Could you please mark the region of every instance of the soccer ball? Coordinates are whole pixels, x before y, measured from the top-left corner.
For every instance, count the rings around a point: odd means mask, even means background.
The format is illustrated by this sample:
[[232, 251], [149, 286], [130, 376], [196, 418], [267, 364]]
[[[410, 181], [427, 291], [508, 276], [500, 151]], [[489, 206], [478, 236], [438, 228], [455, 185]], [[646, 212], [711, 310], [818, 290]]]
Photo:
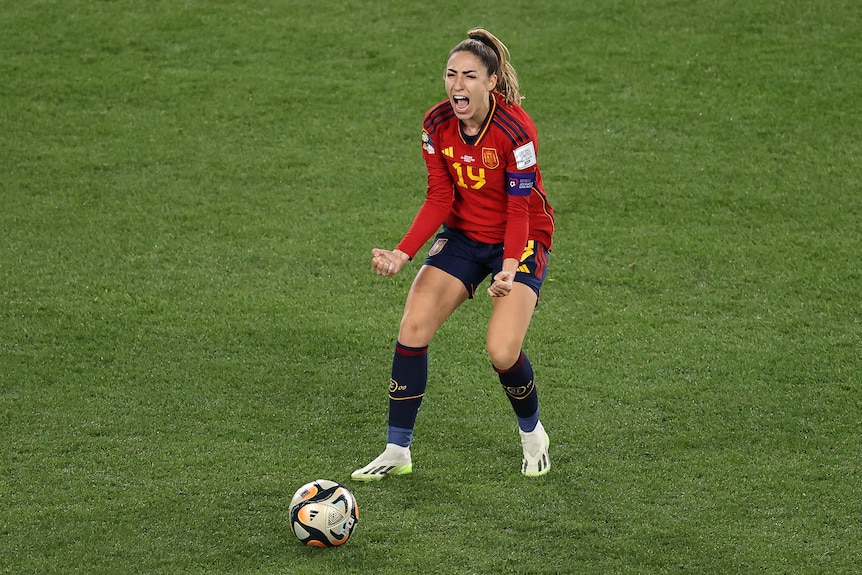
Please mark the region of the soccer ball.
[[358, 520], [359, 513], [355, 498], [349, 490], [334, 481], [319, 479], [303, 486], [295, 493], [290, 503], [289, 514], [291, 532], [304, 544], [317, 547], [332, 547], [344, 544], [350, 536]]

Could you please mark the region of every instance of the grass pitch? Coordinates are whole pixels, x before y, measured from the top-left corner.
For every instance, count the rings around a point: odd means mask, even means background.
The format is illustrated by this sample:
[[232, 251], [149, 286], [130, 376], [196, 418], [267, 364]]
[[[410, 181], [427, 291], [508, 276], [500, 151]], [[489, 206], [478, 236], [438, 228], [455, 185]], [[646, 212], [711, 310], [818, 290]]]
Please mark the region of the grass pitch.
[[[860, 488], [862, 175], [861, 8], [851, 1], [659, 2], [434, 3], [258, 1], [10, 1], [0, 11], [0, 475], [0, 573], [41, 574], [408, 574], [855, 573], [862, 560]], [[559, 220], [550, 274], [526, 347], [535, 366], [555, 467], [545, 479], [524, 480], [514, 418], [483, 353], [483, 332], [490, 303], [480, 297], [454, 315], [432, 344], [429, 394], [418, 423], [414, 474], [375, 485], [350, 483], [348, 474], [383, 448], [389, 364], [401, 306], [417, 263], [397, 278], [380, 279], [369, 271], [371, 246], [391, 247], [405, 230], [425, 193], [418, 135], [424, 111], [443, 97], [442, 70], [448, 50], [474, 25], [487, 26], [508, 44], [540, 136], [543, 174]], [[292, 541], [285, 510], [295, 489], [315, 477], [345, 482], [359, 500], [361, 523], [345, 548], [320, 552]]]

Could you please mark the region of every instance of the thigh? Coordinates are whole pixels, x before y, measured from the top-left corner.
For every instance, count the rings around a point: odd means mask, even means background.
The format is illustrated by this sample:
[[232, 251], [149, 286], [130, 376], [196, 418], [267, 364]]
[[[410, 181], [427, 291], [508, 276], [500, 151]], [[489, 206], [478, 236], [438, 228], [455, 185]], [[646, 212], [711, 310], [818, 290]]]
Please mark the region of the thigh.
[[505, 297], [492, 298], [493, 304], [493, 311], [489, 322], [487, 336], [487, 350], [493, 365], [499, 369], [508, 369], [518, 360], [531, 319], [538, 300], [538, 296], [531, 286], [523, 283], [514, 283], [512, 291]]
[[424, 264], [414, 280], [407, 297], [399, 331], [399, 342], [403, 345], [411, 347], [420, 347], [428, 345], [436, 332], [458, 306], [468, 298], [468, 292], [461, 280], [438, 268]]

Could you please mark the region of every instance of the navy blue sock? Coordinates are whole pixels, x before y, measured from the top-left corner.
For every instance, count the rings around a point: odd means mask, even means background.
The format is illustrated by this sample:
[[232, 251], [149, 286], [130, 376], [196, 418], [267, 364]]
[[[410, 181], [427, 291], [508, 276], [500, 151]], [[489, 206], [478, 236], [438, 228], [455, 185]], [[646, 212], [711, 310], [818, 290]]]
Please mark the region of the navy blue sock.
[[534, 374], [532, 364], [522, 351], [517, 362], [508, 369], [502, 370], [494, 368], [517, 416], [519, 427], [523, 432], [530, 432], [534, 430], [539, 420], [539, 407], [537, 390], [534, 381]]
[[408, 347], [396, 342], [392, 366], [392, 373], [389, 390], [389, 397], [388, 442], [407, 447], [411, 445], [416, 418], [426, 389], [428, 376], [428, 346], [417, 348]]

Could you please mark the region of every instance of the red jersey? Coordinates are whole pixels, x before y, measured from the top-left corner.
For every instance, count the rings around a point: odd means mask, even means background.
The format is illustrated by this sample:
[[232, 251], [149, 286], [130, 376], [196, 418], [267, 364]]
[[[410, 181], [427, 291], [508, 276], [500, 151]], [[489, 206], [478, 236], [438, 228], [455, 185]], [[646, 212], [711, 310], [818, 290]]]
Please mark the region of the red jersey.
[[491, 109], [477, 136], [465, 135], [448, 99], [430, 109], [423, 122], [422, 147], [428, 173], [428, 186], [425, 200], [407, 233], [397, 247], [412, 257], [442, 225], [462, 231], [470, 238], [483, 243], [504, 245], [504, 258], [521, 258], [528, 240], [533, 238], [550, 250], [554, 228], [554, 213], [546, 197], [537, 161], [538, 143], [536, 126], [521, 106], [505, 104], [501, 96], [495, 93], [491, 99]]

